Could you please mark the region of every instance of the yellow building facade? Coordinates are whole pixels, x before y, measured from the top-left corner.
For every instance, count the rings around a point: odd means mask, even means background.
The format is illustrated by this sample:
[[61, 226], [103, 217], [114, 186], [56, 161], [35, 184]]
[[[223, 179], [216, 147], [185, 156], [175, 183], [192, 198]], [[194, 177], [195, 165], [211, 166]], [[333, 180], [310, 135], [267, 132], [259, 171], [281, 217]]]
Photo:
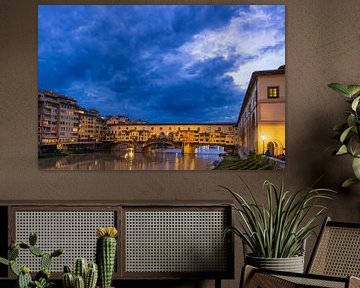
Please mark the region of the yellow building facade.
[[79, 142], [101, 142], [104, 137], [104, 133], [105, 125], [104, 121], [100, 116], [98, 111], [94, 109], [79, 109]]
[[285, 65], [276, 70], [257, 71], [252, 74], [240, 112], [237, 124], [238, 130], [238, 140], [240, 153], [248, 154], [252, 151], [259, 154], [265, 154], [276, 157], [285, 154]]

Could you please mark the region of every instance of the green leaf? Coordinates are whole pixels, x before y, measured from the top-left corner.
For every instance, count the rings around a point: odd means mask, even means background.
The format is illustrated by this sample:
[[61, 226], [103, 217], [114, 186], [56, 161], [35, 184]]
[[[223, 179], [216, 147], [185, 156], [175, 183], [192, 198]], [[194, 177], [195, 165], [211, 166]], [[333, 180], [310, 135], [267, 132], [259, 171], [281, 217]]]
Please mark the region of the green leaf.
[[[248, 202], [238, 193], [236, 193], [225, 187], [221, 187], [232, 194], [238, 203], [233, 208], [241, 215], [240, 229], [233, 227], [226, 229], [227, 233], [231, 231], [242, 239], [246, 246], [249, 246], [254, 255], [260, 257], [289, 257], [301, 254], [303, 242], [313, 233], [314, 225], [311, 224], [323, 213], [325, 207], [317, 204], [318, 200], [332, 199], [329, 196], [332, 190], [307, 188], [293, 193], [284, 190], [282, 184], [279, 190], [270, 181], [265, 181], [263, 186], [266, 191], [267, 197], [267, 202], [264, 207], [256, 201], [255, 197], [251, 197], [252, 202]], [[254, 196], [254, 193], [245, 185], [247, 193]], [[309, 211], [313, 212], [311, 218]]]
[[348, 85], [347, 87], [348, 93], [349, 91], [350, 96], [353, 96], [359, 93], [360, 91], [360, 85]]
[[352, 135], [347, 146], [349, 153], [355, 157], [360, 157], [360, 139], [358, 135]]
[[356, 97], [352, 102], [351, 107], [353, 111], [356, 111], [359, 104], [360, 98], [360, 96]]
[[15, 261], [10, 261], [10, 267], [13, 273], [18, 276], [19, 275], [21, 271], [19, 267], [17, 266]]
[[347, 123], [349, 127], [357, 125], [356, 124], [356, 116], [352, 113], [350, 114], [349, 115], [347, 119]]
[[352, 129], [352, 127], [348, 127], [345, 131], [344, 130], [340, 137], [340, 140], [343, 144], [346, 139], [349, 133]]
[[2, 257], [0, 257], [0, 263], [5, 265], [9, 265], [9, 260]]
[[359, 179], [360, 181], [360, 158], [355, 157], [353, 160], [352, 165], [354, 173], [358, 180]]
[[342, 187], [347, 188], [353, 185], [358, 184], [360, 183], [360, 180], [354, 177], [350, 178], [343, 182]]
[[336, 155], [343, 155], [348, 153], [348, 151], [346, 145], [342, 145], [337, 152]]
[[350, 98], [351, 96], [350, 91], [349, 93], [348, 88], [347, 86], [340, 83], [332, 83], [327, 86], [332, 89], [338, 93], [346, 97]]

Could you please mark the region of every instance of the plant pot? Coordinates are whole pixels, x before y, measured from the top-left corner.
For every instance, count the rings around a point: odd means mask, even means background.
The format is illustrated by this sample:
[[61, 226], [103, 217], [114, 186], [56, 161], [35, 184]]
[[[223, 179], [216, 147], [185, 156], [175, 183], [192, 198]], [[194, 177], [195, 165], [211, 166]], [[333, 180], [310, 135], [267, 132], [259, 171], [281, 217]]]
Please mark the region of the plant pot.
[[246, 255], [245, 260], [245, 264], [253, 266], [259, 268], [272, 270], [277, 271], [295, 272], [299, 273], [303, 273], [304, 271], [304, 256], [298, 256], [286, 258], [269, 258], [257, 257], [249, 255]]

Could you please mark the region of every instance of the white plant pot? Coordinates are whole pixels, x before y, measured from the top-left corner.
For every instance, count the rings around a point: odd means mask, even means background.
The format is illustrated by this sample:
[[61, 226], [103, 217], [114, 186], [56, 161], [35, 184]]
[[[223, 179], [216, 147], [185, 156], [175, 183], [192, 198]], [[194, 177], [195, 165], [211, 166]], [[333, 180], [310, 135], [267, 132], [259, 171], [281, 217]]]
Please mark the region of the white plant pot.
[[286, 258], [269, 258], [257, 257], [249, 255], [246, 255], [245, 259], [245, 263], [252, 266], [259, 268], [272, 270], [277, 271], [295, 272], [299, 273], [303, 273], [304, 271], [304, 256], [298, 256]]

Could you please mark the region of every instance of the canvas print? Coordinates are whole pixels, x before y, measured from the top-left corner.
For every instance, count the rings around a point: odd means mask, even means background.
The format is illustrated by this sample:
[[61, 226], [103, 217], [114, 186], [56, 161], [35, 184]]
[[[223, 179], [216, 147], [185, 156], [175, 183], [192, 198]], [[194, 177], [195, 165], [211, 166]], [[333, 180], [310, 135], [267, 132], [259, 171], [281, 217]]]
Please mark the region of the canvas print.
[[53, 170], [278, 170], [285, 168], [285, 97], [285, 5], [38, 5], [38, 169]]

